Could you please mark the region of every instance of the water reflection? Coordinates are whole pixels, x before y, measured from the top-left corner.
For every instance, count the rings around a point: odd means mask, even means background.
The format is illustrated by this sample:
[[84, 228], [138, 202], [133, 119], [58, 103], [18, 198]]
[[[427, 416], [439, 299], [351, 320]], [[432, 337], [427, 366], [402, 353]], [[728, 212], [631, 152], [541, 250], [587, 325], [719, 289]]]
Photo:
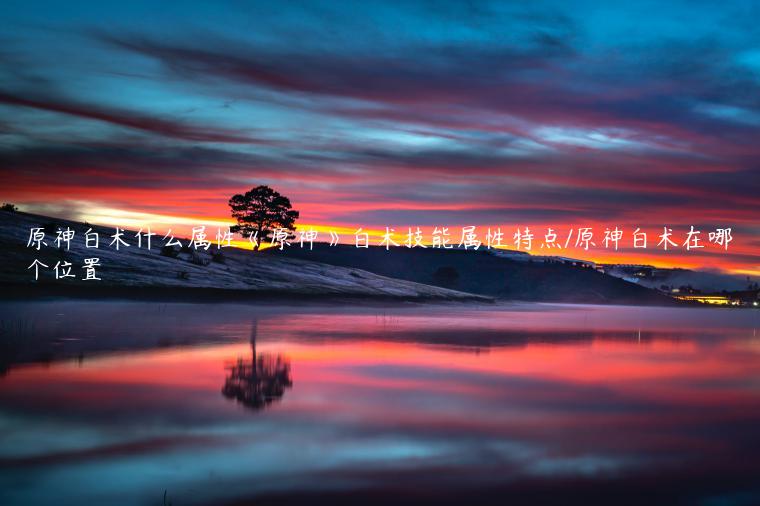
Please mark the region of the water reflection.
[[252, 359], [246, 362], [243, 357], [239, 357], [236, 363], [227, 367], [229, 371], [222, 389], [222, 394], [229, 399], [235, 399], [245, 406], [257, 410], [262, 409], [274, 401], [282, 398], [286, 388], [292, 387], [290, 360], [279, 354], [261, 353], [257, 355], [256, 344], [258, 321], [253, 320], [250, 342]]
[[754, 332], [760, 312], [522, 305], [488, 308], [416, 306], [386, 309], [329, 307], [267, 308], [226, 305], [171, 305], [158, 309], [150, 305], [105, 303], [36, 304], [0, 306], [0, 320], [29, 319], [34, 325], [14, 325], [15, 349], [8, 374], [0, 378], [0, 504], [161, 504], [164, 489], [173, 504], [295, 504], [333, 504], [404, 503], [465, 504], [628, 503], [667, 504], [759, 504], [760, 444], [760, 342]]

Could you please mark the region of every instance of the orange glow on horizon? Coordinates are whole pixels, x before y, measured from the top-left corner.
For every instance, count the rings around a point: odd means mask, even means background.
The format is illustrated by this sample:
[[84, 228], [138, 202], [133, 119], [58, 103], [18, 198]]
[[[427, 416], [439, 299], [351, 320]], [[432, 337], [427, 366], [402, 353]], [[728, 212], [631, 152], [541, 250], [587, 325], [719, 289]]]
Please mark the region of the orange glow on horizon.
[[[546, 228], [552, 228], [559, 236], [558, 242], [563, 242], [565, 234], [572, 228], [576, 234], [579, 227], [570, 225], [566, 227], [551, 225], [529, 225], [534, 235], [531, 251], [521, 250], [532, 255], [547, 256], [565, 256], [602, 264], [644, 264], [659, 268], [710, 269], [748, 276], [760, 276], [760, 266], [736, 265], [727, 258], [719, 257], [725, 252], [707, 242], [707, 232], [703, 231], [703, 249], [687, 251], [680, 247], [674, 250], [662, 251], [656, 246], [661, 229], [650, 227], [644, 230], [648, 233], [648, 247], [640, 253], [622, 248], [618, 251], [604, 248], [601, 242], [606, 225], [602, 224], [585, 224], [595, 230], [595, 246], [588, 250], [572, 247], [560, 249], [544, 249], [540, 247]], [[164, 233], [170, 229], [176, 237], [191, 237], [192, 227], [204, 225], [209, 229], [209, 238], [215, 237], [215, 231], [236, 224], [233, 219], [212, 214], [178, 215], [129, 211], [121, 209], [87, 206], [77, 215], [77, 219], [103, 225], [137, 229], [150, 226], [152, 231]], [[343, 223], [327, 224], [316, 222], [298, 222], [297, 231], [313, 230], [318, 233], [316, 242], [330, 242], [330, 231], [337, 233], [342, 244], [355, 244], [355, 232], [360, 228], [368, 234], [370, 245], [380, 245], [386, 232], [384, 228], [355, 225]], [[501, 226], [503, 235], [502, 246], [494, 249], [515, 250], [512, 237], [517, 227]], [[389, 227], [395, 230], [393, 240], [403, 248], [410, 228], [414, 234], [417, 227]], [[453, 227], [449, 227], [450, 245], [457, 245], [461, 239], [461, 227]], [[727, 253], [742, 253], [751, 254], [751, 249], [741, 247], [741, 242], [735, 238]], [[230, 243], [235, 247], [249, 250], [254, 249], [249, 241], [236, 236]], [[432, 246], [432, 227], [420, 227], [423, 233], [422, 245]], [[476, 225], [479, 239], [485, 248], [487, 226]], [[291, 246], [299, 246], [299, 232], [292, 241]], [[261, 250], [272, 246], [268, 241], [261, 244]], [[635, 229], [620, 226], [629, 235]], [[687, 231], [674, 229], [674, 233], [683, 235]], [[705, 251], [713, 255], [706, 256]], [[498, 226], [490, 226], [495, 230]]]

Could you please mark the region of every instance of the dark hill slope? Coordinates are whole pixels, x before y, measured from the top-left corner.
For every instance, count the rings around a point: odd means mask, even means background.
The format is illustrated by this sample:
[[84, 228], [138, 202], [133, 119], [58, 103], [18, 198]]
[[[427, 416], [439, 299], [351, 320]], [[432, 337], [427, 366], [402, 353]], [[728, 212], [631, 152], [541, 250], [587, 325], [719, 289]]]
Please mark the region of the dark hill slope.
[[334, 265], [361, 269], [385, 276], [506, 299], [533, 301], [546, 301], [580, 303], [656, 304], [675, 304], [673, 300], [655, 291], [598, 272], [592, 269], [553, 263], [516, 261], [494, 255], [487, 251], [393, 248], [389, 251], [379, 247], [361, 249], [348, 245], [331, 246], [320, 243], [315, 245], [313, 250], [292, 246], [282, 251], [271, 249], [266, 250], [267, 255], [306, 259]]

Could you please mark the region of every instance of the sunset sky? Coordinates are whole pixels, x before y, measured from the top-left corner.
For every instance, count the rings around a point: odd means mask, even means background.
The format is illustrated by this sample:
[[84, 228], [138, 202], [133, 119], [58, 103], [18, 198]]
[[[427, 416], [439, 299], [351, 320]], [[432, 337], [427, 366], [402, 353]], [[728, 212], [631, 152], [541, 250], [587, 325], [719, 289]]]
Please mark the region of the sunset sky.
[[[601, 261], [650, 263], [760, 275], [760, 6], [757, 2], [635, 2], [627, 8], [616, 2], [338, 2], [5, 2], [0, 3], [0, 201], [16, 203], [22, 210], [125, 226], [212, 223], [229, 219], [228, 197], [263, 183], [287, 195], [301, 214], [299, 226], [405, 230], [409, 227], [460, 226], [502, 227], [508, 245], [516, 227], [530, 227], [541, 240], [547, 226], [561, 234], [584, 226], [595, 227], [596, 250], [553, 252]], [[734, 239], [727, 252], [710, 245], [699, 251], [659, 251], [655, 246], [664, 225], [672, 227], [680, 244], [691, 225], [704, 232], [732, 226]], [[604, 228], [622, 227], [626, 246], [636, 226], [650, 230], [649, 249], [612, 252], [599, 247]]]

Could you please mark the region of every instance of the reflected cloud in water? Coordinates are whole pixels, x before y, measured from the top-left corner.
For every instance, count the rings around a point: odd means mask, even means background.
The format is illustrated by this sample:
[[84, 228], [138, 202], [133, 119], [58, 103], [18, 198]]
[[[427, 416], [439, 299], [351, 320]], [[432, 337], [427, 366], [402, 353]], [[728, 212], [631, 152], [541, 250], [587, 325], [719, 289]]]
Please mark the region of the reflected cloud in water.
[[[9, 372], [0, 379], [0, 504], [16, 505], [64, 503], [159, 504], [165, 488], [174, 504], [231, 504], [330, 501], [401, 503], [401, 496], [431, 503], [482, 503], [492, 499], [531, 504], [561, 501], [619, 503], [620, 494], [648, 503], [757, 503], [760, 462], [754, 450], [760, 446], [760, 343], [754, 332], [757, 315], [751, 311], [515, 305], [501, 307], [287, 308], [228, 305], [168, 305], [158, 310], [145, 305], [109, 303], [0, 307], [0, 317], [7, 320], [44, 312], [63, 316], [23, 327]], [[36, 361], [40, 350], [52, 352], [51, 360]]]

